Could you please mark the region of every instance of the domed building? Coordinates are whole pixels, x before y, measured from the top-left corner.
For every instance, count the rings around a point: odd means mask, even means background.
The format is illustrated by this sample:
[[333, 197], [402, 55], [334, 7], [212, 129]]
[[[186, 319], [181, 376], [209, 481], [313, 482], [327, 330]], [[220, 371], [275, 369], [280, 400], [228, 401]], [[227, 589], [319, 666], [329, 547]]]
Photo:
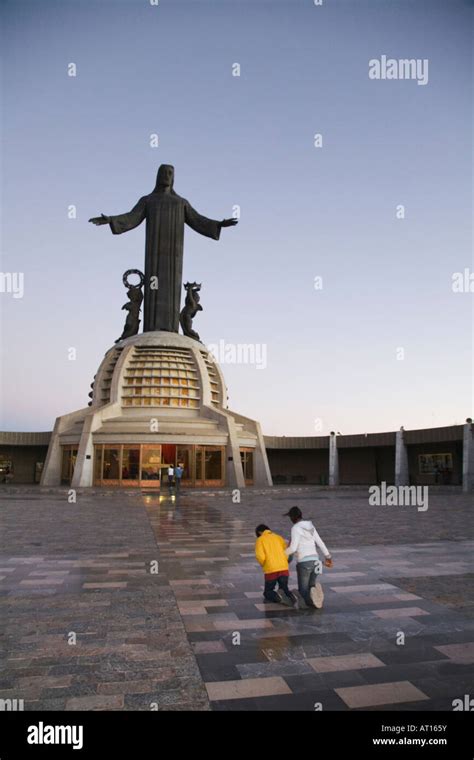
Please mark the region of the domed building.
[[242, 488], [247, 485], [268, 486], [272, 483], [264, 442], [259, 423], [227, 409], [227, 390], [220, 367], [203, 344], [176, 332], [146, 332], [120, 341], [106, 353], [95, 377], [89, 406], [58, 418], [53, 431], [41, 480], [42, 486], [68, 484], [73, 487], [106, 486], [159, 488], [162, 481], [167, 482], [168, 465], [182, 464], [183, 469], [182, 486]]

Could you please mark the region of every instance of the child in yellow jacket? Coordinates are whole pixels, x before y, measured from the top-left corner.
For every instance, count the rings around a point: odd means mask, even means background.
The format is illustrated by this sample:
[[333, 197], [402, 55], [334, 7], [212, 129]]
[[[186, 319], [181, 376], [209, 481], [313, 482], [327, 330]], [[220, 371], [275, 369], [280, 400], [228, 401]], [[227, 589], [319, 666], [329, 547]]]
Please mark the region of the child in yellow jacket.
[[[264, 597], [267, 601], [281, 603], [285, 596], [296, 609], [298, 605], [297, 597], [288, 589], [289, 571], [288, 559], [285, 550], [288, 544], [283, 537], [273, 532], [265, 524], [260, 524], [256, 529], [257, 540], [255, 546], [255, 552], [257, 560], [263, 569], [265, 582]], [[278, 583], [278, 590], [274, 589]]]

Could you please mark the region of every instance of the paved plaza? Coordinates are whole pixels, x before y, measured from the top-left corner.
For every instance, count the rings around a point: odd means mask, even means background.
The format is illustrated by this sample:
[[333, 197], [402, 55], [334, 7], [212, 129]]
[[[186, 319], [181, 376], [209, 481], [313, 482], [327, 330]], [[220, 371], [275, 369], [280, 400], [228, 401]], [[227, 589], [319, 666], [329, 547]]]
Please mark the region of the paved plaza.
[[[68, 503], [67, 490], [4, 486], [0, 491], [0, 503], [3, 544], [0, 571], [4, 655], [0, 683], [0, 699], [24, 700], [24, 710], [358, 710], [452, 710], [452, 700], [473, 692], [474, 654], [472, 496], [450, 488], [430, 489], [429, 510], [420, 513], [415, 507], [369, 506], [367, 489], [281, 488], [241, 491], [241, 504], [233, 503], [231, 492], [183, 491], [182, 495], [86, 489], [77, 491], [77, 503]], [[334, 559], [334, 568], [324, 571], [325, 604], [323, 610], [301, 609], [263, 602], [262, 575], [254, 557], [255, 527], [261, 521], [288, 538], [291, 525], [283, 513], [296, 504], [313, 520]], [[292, 587], [296, 585], [294, 566], [290, 566]]]

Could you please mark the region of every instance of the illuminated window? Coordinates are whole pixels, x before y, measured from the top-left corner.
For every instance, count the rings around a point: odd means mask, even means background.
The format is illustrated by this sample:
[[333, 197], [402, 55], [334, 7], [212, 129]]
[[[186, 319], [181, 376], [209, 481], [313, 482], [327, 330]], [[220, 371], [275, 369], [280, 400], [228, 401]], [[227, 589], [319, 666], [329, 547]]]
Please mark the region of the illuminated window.
[[[124, 385], [122, 393], [122, 402], [124, 406], [159, 406], [166, 407], [191, 406], [196, 409], [199, 405], [199, 383], [197, 369], [191, 352], [187, 349], [164, 349], [160, 347], [135, 347], [124, 373]], [[194, 400], [192, 404], [188, 404], [188, 399], [190, 395]], [[133, 394], [133, 399], [128, 398]]]

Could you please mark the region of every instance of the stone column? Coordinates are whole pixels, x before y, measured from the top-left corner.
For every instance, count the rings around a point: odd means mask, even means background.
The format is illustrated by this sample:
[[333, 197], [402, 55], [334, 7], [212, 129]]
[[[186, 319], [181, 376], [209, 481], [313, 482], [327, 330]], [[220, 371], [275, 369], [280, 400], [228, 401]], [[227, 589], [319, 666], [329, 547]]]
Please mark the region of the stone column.
[[472, 492], [474, 489], [474, 429], [472, 419], [469, 417], [463, 427], [463, 456], [462, 479], [463, 492]]
[[339, 465], [337, 443], [336, 436], [335, 432], [331, 432], [329, 439], [329, 486], [334, 487], [339, 485]]
[[409, 485], [409, 473], [407, 447], [404, 438], [404, 429], [403, 425], [396, 434], [395, 468], [395, 486], [402, 486]]

